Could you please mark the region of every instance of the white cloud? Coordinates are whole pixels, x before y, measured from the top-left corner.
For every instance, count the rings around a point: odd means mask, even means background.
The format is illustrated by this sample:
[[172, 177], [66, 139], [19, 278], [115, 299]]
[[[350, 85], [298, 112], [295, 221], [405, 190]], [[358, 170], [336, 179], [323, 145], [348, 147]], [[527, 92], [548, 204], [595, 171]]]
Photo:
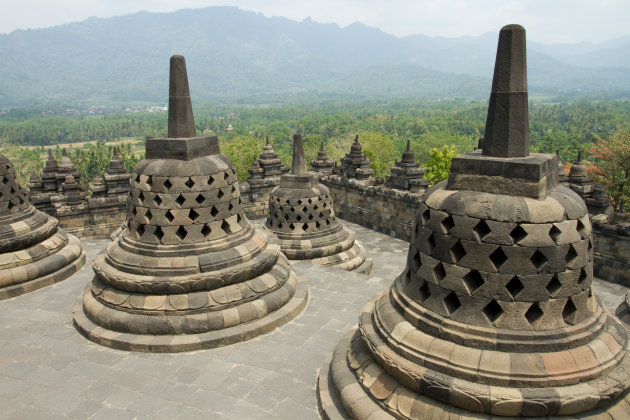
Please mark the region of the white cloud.
[[296, 20], [302, 20], [307, 17], [319, 22], [332, 22], [345, 26], [357, 21], [395, 35], [402, 36], [421, 33], [432, 36], [448, 36], [479, 35], [488, 31], [497, 32], [504, 24], [519, 23], [526, 27], [529, 39], [545, 43], [576, 42], [587, 40], [596, 42], [630, 34], [628, 23], [630, 16], [630, 2], [624, 0], [492, 0], [287, 0], [49, 0], [30, 0], [6, 1], [0, 16], [0, 34], [19, 29], [46, 27], [85, 19], [91, 16], [106, 17], [142, 11], [167, 12], [183, 8], [196, 8], [218, 5], [238, 6], [243, 9], [261, 12], [266, 16], [283, 16]]

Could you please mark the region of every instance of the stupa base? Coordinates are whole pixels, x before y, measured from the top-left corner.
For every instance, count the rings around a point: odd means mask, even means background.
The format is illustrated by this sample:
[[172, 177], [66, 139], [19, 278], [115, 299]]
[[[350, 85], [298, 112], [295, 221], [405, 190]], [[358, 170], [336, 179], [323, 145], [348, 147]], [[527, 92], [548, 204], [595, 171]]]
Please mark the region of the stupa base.
[[[81, 246], [80, 240], [73, 235], [63, 233], [67, 235], [68, 243], [56, 253], [26, 265], [15, 267], [11, 269], [7, 269], [7, 273], [15, 277], [20, 276], [19, 283], [0, 288], [0, 301], [22, 295], [59, 282], [68, 278], [81, 269], [86, 262], [86, 255]], [[19, 251], [28, 253], [28, 249]]]
[[[500, 386], [490, 386], [455, 378], [435, 372], [430, 375], [418, 376], [418, 369], [427, 372], [431, 369], [426, 366], [419, 367], [394, 352], [388, 351], [385, 342], [362, 336], [375, 333], [365, 326], [360, 329], [354, 329], [345, 335], [335, 349], [332, 356], [321, 370], [318, 380], [318, 396], [324, 417], [330, 419], [353, 418], [359, 419], [412, 418], [438, 418], [457, 419], [461, 418], [522, 417], [571, 418], [630, 418], [630, 397], [621, 386], [611, 388], [611, 384], [618, 383], [628, 369], [628, 363], [624, 360], [617, 366], [597, 379], [563, 387], [547, 387], [531, 388], [513, 387], [506, 383]], [[377, 298], [365, 305], [360, 318], [360, 324], [369, 322]], [[489, 390], [490, 394], [485, 397], [475, 390], [476, 386]], [[389, 373], [394, 370], [405, 375], [396, 378]], [[404, 334], [402, 327], [392, 334]], [[597, 348], [602, 347], [592, 343]], [[553, 416], [547, 417], [553, 411]]]
[[[278, 309], [257, 320], [217, 330], [213, 330], [197, 334], [155, 335], [133, 334], [109, 330], [96, 324], [84, 313], [84, 296], [82, 295], [73, 309], [74, 325], [81, 334], [90, 340], [101, 345], [119, 350], [162, 353], [192, 351], [219, 347], [248, 340], [271, 331], [295, 318], [306, 306], [309, 294], [306, 279], [302, 277], [297, 277], [296, 289], [294, 294], [288, 302]], [[89, 286], [85, 293], [90, 293]]]

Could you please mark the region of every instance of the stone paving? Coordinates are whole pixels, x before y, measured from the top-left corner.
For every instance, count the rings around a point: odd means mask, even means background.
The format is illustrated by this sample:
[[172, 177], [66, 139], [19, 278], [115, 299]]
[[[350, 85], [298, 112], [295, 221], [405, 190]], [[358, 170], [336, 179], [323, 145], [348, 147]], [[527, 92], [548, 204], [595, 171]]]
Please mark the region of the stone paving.
[[[315, 389], [318, 370], [347, 330], [356, 324], [361, 307], [374, 295], [386, 287], [404, 269], [408, 243], [344, 221], [353, 230], [375, 262], [371, 276], [324, 267], [305, 262], [292, 262], [298, 274], [306, 277], [310, 290], [310, 298], [305, 311], [294, 320], [271, 333], [249, 341], [211, 350], [172, 354], [131, 353], [102, 347], [83, 338], [72, 326], [72, 308], [93, 275], [90, 263], [70, 279], [35, 292], [0, 302], [0, 419], [56, 419], [60, 418], [93, 419], [196, 419], [204, 417], [218, 419], [313, 419], [320, 418]], [[595, 281], [595, 292], [610, 310], [622, 301], [626, 288], [602, 281]], [[109, 241], [82, 241], [90, 261]]]

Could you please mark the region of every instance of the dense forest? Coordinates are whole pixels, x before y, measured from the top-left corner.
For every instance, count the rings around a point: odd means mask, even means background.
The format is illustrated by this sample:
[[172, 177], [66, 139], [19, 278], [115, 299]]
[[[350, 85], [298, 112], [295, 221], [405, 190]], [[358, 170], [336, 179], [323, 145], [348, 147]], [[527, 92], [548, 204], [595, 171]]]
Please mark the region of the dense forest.
[[[292, 133], [300, 133], [304, 136], [307, 161], [314, 159], [322, 142], [331, 158], [338, 161], [348, 151], [353, 138], [358, 134], [364, 150], [378, 176], [386, 176], [409, 139], [417, 162], [427, 166], [432, 149], [447, 145], [459, 153], [471, 151], [483, 135], [487, 106], [484, 102], [452, 101], [431, 102], [400, 100], [386, 103], [370, 102], [347, 102], [246, 106], [195, 105], [195, 122], [199, 133], [218, 135], [223, 152], [231, 158], [241, 180], [246, 179], [253, 160], [260, 154], [265, 138], [269, 137], [284, 163], [290, 163]], [[0, 116], [0, 138], [5, 146], [13, 145], [16, 165], [31, 169], [43, 165], [45, 156], [43, 146], [100, 140], [96, 143], [70, 147], [69, 153], [80, 171], [89, 179], [101, 172], [112, 150], [105, 145], [123, 138], [137, 138], [140, 143], [145, 136], [165, 136], [167, 131], [167, 116], [165, 112], [149, 113], [125, 113], [121, 111], [102, 115], [56, 116], [50, 108], [43, 116], [40, 108], [12, 110]], [[597, 152], [592, 148], [604, 139], [609, 139], [615, 131], [630, 128], [630, 101], [614, 101], [592, 102], [583, 101], [572, 103], [532, 103], [530, 107], [530, 134], [531, 148], [533, 152], [555, 153], [558, 149], [562, 161], [571, 162], [581, 150], [587, 160], [592, 162]], [[129, 168], [141, 157], [142, 145], [126, 143], [123, 154]]]

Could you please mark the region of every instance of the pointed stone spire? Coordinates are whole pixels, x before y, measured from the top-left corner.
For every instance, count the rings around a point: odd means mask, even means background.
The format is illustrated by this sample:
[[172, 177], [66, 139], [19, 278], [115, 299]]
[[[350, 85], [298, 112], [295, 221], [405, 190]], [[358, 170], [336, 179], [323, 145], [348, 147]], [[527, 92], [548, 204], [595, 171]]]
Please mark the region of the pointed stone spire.
[[408, 140], [406, 149], [403, 153], [402, 158], [402, 162], [405, 163], [413, 163], [414, 161], [414, 153], [410, 148], [410, 140]]
[[180, 55], [173, 55], [170, 60], [169, 102], [168, 133], [168, 138], [179, 138], [196, 137], [196, 132], [188, 82], [185, 58]]
[[483, 144], [483, 155], [493, 157], [525, 157], [529, 155], [529, 135], [526, 48], [525, 29], [519, 25], [507, 25], [500, 30], [492, 87], [489, 104]]
[[306, 174], [306, 168], [302, 137], [301, 134], [295, 134], [293, 140], [293, 148], [292, 171], [292, 175], [302, 175]]

